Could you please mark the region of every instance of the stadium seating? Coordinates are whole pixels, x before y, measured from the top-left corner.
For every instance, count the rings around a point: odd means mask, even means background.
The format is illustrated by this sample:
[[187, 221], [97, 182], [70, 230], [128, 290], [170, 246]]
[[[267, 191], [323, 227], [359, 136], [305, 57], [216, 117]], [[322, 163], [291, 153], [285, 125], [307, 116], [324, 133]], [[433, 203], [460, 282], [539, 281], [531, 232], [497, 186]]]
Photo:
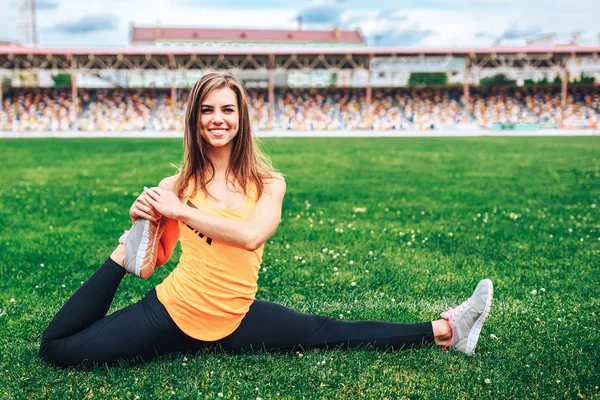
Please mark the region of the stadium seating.
[[[251, 124], [255, 130], [291, 130], [308, 131], [353, 130], [426, 130], [456, 128], [467, 123], [490, 129], [494, 123], [533, 123], [568, 128], [596, 128], [600, 123], [600, 87], [569, 87], [566, 108], [562, 108], [560, 87], [546, 87], [472, 88], [469, 104], [463, 105], [462, 88], [372, 88], [371, 109], [367, 106], [366, 89], [347, 88], [325, 89], [301, 89], [283, 88], [275, 90], [274, 118], [269, 117], [268, 93], [265, 89], [248, 89]], [[0, 130], [17, 132], [38, 131], [67, 131], [71, 130], [90, 131], [182, 131], [185, 123], [185, 108], [189, 94], [188, 90], [178, 90], [175, 104], [172, 103], [170, 90], [161, 89], [79, 89], [80, 104], [72, 115], [70, 89], [13, 89], [5, 92], [0, 115]]]

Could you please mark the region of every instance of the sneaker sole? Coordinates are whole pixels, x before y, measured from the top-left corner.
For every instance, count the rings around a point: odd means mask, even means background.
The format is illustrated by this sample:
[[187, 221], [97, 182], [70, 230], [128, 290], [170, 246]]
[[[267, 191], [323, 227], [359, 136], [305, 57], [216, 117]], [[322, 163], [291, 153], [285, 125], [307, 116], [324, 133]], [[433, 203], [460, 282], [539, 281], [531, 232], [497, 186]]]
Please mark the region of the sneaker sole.
[[468, 336], [466, 345], [465, 354], [469, 355], [473, 355], [481, 332], [482, 326], [484, 322], [488, 316], [492, 304], [493, 298], [493, 284], [491, 280], [485, 279], [489, 284], [490, 289], [486, 301], [485, 309], [481, 315], [477, 320], [471, 329]]
[[141, 218], [138, 219], [130, 231], [126, 241], [126, 257], [124, 266], [127, 271], [143, 279], [147, 278], [151, 275], [156, 264], [158, 252], [158, 246], [166, 220], [163, 216], [157, 223]]

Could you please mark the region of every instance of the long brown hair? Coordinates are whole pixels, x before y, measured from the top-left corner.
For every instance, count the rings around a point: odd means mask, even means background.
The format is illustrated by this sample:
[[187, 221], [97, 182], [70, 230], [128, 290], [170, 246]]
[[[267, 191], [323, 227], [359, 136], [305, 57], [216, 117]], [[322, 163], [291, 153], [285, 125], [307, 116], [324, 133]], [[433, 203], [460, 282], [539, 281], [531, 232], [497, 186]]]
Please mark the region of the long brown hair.
[[256, 188], [256, 201], [262, 196], [266, 181], [273, 178], [275, 173], [269, 160], [261, 151], [253, 139], [250, 122], [248, 97], [240, 81], [229, 71], [206, 73], [193, 87], [189, 96], [186, 108], [184, 138], [184, 160], [178, 178], [173, 187], [173, 192], [181, 199], [185, 197], [192, 197], [200, 189], [208, 196], [207, 185], [214, 179], [215, 167], [207, 155], [206, 144], [200, 135], [199, 119], [202, 103], [208, 94], [216, 89], [229, 88], [236, 94], [238, 104], [239, 116], [238, 133], [232, 141], [233, 146], [226, 175], [228, 183], [230, 175], [240, 185], [245, 195], [248, 195], [249, 184]]

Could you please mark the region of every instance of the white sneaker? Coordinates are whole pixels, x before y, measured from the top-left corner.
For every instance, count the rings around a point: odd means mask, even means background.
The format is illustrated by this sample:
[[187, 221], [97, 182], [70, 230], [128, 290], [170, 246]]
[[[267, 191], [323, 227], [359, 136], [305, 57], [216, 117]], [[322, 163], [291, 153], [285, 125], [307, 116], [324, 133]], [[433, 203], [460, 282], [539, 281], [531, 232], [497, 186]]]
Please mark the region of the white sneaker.
[[454, 309], [450, 308], [445, 312], [441, 313], [441, 317], [449, 322], [452, 330], [452, 337], [448, 347], [453, 348], [457, 351], [462, 352], [468, 355], [473, 355], [478, 341], [483, 323], [487, 317], [491, 308], [493, 295], [493, 285], [491, 280], [487, 279], [483, 279], [478, 284], [472, 296], [460, 305]]
[[160, 240], [165, 227], [167, 218], [163, 216], [159, 221], [155, 222], [139, 217], [133, 226], [122, 238], [126, 248], [124, 267], [127, 272], [134, 274], [143, 279], [147, 279], [153, 272], [156, 265]]

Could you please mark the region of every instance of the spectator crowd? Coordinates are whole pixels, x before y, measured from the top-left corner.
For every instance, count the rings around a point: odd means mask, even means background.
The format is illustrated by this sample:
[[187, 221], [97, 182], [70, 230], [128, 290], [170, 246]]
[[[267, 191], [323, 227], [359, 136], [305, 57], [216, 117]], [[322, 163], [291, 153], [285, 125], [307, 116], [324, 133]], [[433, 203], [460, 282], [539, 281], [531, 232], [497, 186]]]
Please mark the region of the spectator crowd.
[[[248, 89], [251, 122], [255, 130], [289, 130], [312, 131], [353, 130], [426, 130], [459, 128], [467, 124], [490, 129], [494, 123], [532, 123], [565, 128], [595, 128], [600, 126], [600, 86], [569, 88], [566, 107], [562, 107], [560, 87], [545, 87], [471, 88], [469, 100], [465, 105], [462, 88], [373, 88], [370, 108], [367, 101], [366, 89], [295, 89], [289, 88], [275, 89], [272, 119], [267, 90], [262, 89]], [[70, 89], [24, 89], [14, 88], [4, 93], [0, 111], [0, 130], [17, 132], [38, 131], [183, 131], [185, 122], [185, 109], [189, 93], [185, 90], [178, 90], [174, 104], [170, 91], [157, 89], [78, 89], [78, 105], [73, 109]]]

